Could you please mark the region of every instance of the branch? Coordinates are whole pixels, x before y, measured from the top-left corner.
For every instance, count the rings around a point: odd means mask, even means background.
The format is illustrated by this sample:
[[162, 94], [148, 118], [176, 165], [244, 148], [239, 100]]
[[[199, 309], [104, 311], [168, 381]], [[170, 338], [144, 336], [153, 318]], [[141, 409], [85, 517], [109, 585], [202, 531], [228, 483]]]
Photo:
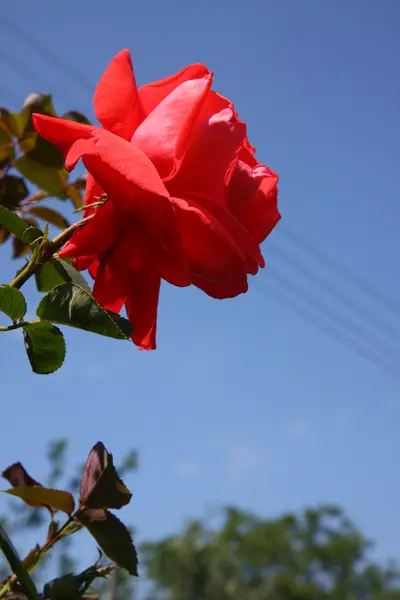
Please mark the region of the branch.
[[12, 287], [19, 289], [40, 267], [51, 259], [55, 253], [59, 251], [62, 247], [71, 237], [75, 230], [84, 225], [94, 216], [90, 215], [77, 222], [66, 229], [59, 234], [52, 240], [44, 244], [41, 258], [38, 260], [32, 258], [30, 262], [16, 276], [9, 284]]

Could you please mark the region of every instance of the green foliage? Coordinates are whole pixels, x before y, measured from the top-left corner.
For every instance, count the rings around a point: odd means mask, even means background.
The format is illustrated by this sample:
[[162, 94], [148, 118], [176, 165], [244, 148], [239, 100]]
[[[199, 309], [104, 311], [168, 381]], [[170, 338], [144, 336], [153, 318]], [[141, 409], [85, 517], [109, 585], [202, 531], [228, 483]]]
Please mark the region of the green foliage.
[[0, 205], [13, 209], [19, 206], [20, 202], [28, 196], [29, 191], [23, 178], [12, 175], [5, 175], [0, 180]]
[[75, 283], [69, 282], [57, 286], [50, 291], [41, 301], [37, 309], [37, 316], [42, 320], [65, 325], [81, 329], [116, 339], [129, 339], [132, 333], [132, 328], [128, 320], [102, 308], [87, 291]]
[[60, 229], [64, 229], [70, 226], [69, 221], [62, 215], [57, 211], [53, 209], [46, 206], [40, 205], [34, 205], [27, 210], [27, 214], [32, 215]]
[[0, 548], [9, 563], [12, 570], [15, 574], [24, 592], [29, 600], [39, 600], [39, 598], [34, 584], [29, 575], [29, 574], [19, 558], [18, 554], [11, 541], [4, 529], [0, 525]]
[[43, 264], [36, 272], [35, 275], [37, 290], [41, 292], [48, 292], [61, 283], [70, 282], [76, 284], [82, 288], [88, 293], [91, 294], [91, 289], [82, 275], [68, 261], [60, 259], [53, 259]]
[[399, 571], [377, 565], [368, 561], [370, 543], [337, 507], [323, 506], [306, 510], [298, 515], [289, 514], [276, 519], [261, 519], [249, 513], [230, 508], [225, 511], [223, 523], [219, 529], [214, 529], [199, 521], [191, 521], [182, 533], [142, 546], [142, 559], [154, 586], [150, 599], [185, 600], [190, 597], [200, 600], [297, 600], [394, 600], [396, 593], [400, 598], [400, 575]]
[[0, 285], [0, 311], [7, 315], [14, 322], [25, 317], [27, 306], [25, 298], [21, 291], [7, 285]]
[[[69, 199], [75, 209], [82, 207], [82, 192], [84, 188], [79, 181], [71, 181], [67, 172], [64, 168], [64, 157], [58, 148], [36, 134], [32, 121], [32, 113], [34, 112], [56, 117], [57, 113], [53, 105], [52, 96], [48, 94], [32, 93], [26, 99], [20, 112], [12, 113], [4, 107], [0, 108], [0, 205], [18, 213], [22, 221], [29, 221], [34, 217], [62, 229], [68, 226], [68, 222], [64, 215], [50, 207], [38, 205], [42, 200], [54, 197], [64, 200]], [[12, 237], [12, 258], [22, 258], [29, 250], [28, 246], [30, 242], [21, 238], [14, 226], [9, 227], [10, 220], [4, 224], [0, 215], [0, 245]], [[63, 117], [83, 123], [89, 123], [88, 119], [79, 111], [68, 111]], [[32, 185], [38, 189], [29, 197]]]
[[9, 166], [14, 158], [15, 154], [14, 144], [11, 136], [1, 125], [1, 116], [0, 118], [0, 169], [3, 169]]
[[114, 566], [110, 565], [99, 566], [96, 564], [77, 575], [69, 574], [55, 579], [51, 581], [44, 586], [43, 594], [45, 598], [52, 600], [75, 600], [82, 597], [96, 578], [104, 578], [114, 570]]
[[16, 214], [5, 207], [0, 205], [0, 224], [6, 229], [26, 244], [32, 243], [43, 236], [43, 232], [36, 228], [31, 226], [31, 225], [28, 221], [23, 219]]
[[65, 198], [64, 186], [65, 174], [63, 169], [58, 170], [52, 168], [50, 169], [46, 166], [30, 157], [28, 154], [17, 159], [14, 163], [16, 170], [32, 183], [43, 190], [56, 197], [63, 199]]
[[34, 373], [41, 374], [50, 374], [59, 369], [63, 364], [66, 354], [66, 347], [63, 335], [57, 327], [47, 322], [36, 322], [34, 323], [26, 323], [23, 327], [25, 345], [28, 358]]

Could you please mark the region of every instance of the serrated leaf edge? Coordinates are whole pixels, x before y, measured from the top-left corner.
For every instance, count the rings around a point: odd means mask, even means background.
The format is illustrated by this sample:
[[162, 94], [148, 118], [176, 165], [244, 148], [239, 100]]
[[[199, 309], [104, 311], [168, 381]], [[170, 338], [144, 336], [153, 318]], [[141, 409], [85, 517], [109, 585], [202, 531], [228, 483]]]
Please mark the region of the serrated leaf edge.
[[[75, 283], [71, 281], [60, 284], [56, 286], [48, 293], [52, 292], [66, 283], [70, 283], [71, 285], [76, 287], [83, 291], [85, 295], [89, 296], [100, 309], [111, 319], [126, 341], [130, 340], [121, 329], [117, 323], [117, 322], [113, 320], [108, 311], [107, 311], [96, 301], [92, 295], [87, 292], [81, 285]], [[57, 321], [50, 321], [45, 319], [41, 319], [37, 312], [36, 313], [41, 321], [49, 323], [56, 323], [62, 326], [69, 326], [64, 323]], [[42, 302], [46, 297], [45, 295], [38, 305], [37, 310]], [[87, 330], [90, 334], [90, 330]]]

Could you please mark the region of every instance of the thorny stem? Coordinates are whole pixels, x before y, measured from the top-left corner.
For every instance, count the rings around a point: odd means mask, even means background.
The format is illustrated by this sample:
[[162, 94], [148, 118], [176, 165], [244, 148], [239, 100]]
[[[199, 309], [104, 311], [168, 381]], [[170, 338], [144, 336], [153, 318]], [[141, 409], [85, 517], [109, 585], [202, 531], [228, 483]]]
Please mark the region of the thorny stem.
[[81, 207], [74, 210], [73, 213], [77, 213], [93, 207], [98, 207], [104, 205], [105, 201], [106, 200], [101, 200], [103, 201], [92, 202], [94, 203], [87, 204]]
[[[65, 530], [76, 518], [79, 513], [83, 508], [83, 505], [79, 505], [79, 507], [72, 513], [61, 527], [55, 534], [52, 538], [48, 539], [41, 547], [39, 551], [38, 551], [40, 555], [44, 555], [47, 551], [51, 549], [55, 543], [57, 543]], [[0, 599], [4, 597], [10, 590], [13, 585], [17, 582], [17, 576], [13, 573], [4, 583], [0, 589]]]
[[64, 244], [68, 241], [77, 228], [82, 226], [91, 219], [93, 215], [90, 215], [75, 223], [60, 233], [52, 240], [45, 243], [40, 258], [33, 256], [26, 266], [21, 270], [9, 284], [10, 286], [18, 289], [21, 288], [40, 267], [51, 259], [55, 253], [59, 251]]
[[48, 198], [50, 194], [47, 192], [41, 191], [26, 199], [22, 201], [21, 200], [20, 206], [23, 207], [28, 206], [32, 204], [34, 204], [40, 201], [41, 200]]
[[3, 332], [12, 331], [22, 327], [26, 323], [22, 322], [17, 322], [19, 323], [14, 323], [13, 325], [7, 326], [0, 326], [0, 332]]

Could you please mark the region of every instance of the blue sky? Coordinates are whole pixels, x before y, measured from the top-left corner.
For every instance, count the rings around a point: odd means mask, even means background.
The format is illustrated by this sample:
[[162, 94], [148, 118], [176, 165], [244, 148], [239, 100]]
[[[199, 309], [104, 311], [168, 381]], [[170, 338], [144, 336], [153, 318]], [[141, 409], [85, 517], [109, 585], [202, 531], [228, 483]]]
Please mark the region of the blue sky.
[[[127, 46], [132, 54], [139, 84], [165, 76], [192, 62], [205, 62], [215, 73], [215, 88], [232, 99], [247, 125], [259, 159], [279, 173], [282, 221], [263, 248], [268, 268], [250, 282], [249, 294], [231, 301], [216, 302], [196, 290], [163, 286], [159, 311], [158, 350], [152, 353], [138, 352], [134, 346], [71, 330], [65, 331], [69, 352], [64, 369], [49, 378], [31, 375], [19, 334], [3, 335], [0, 340], [3, 414], [12, 425], [3, 427], [0, 445], [2, 466], [20, 459], [37, 479], [45, 475], [44, 451], [51, 437], [70, 437], [70, 467], [83, 460], [92, 444], [101, 438], [118, 460], [133, 446], [140, 451], [140, 471], [128, 481], [135, 495], [123, 518], [136, 525], [142, 537], [150, 538], [176, 530], [185, 519], [225, 503], [234, 503], [268, 516], [322, 501], [339, 503], [378, 544], [378, 556], [395, 556], [398, 551], [400, 487], [397, 454], [400, 411], [399, 354], [399, 206], [398, 202], [400, 5], [396, 0], [278, 1], [170, 0], [96, 2], [71, 0], [67, 4], [37, 0], [34, 7], [26, 1], [8, 4], [6, 14], [50, 50], [48, 55], [65, 61], [84, 76], [82, 84], [2, 25], [0, 40], [0, 102], [16, 110], [30, 91], [52, 92], [57, 110], [79, 109], [93, 118], [91, 92], [114, 53]], [[389, 370], [356, 354], [355, 345], [367, 341], [380, 351]], [[17, 265], [9, 262], [9, 248], [0, 249], [0, 281], [8, 281]], [[321, 251], [345, 266], [347, 272], [318, 257]], [[375, 298], [356, 284], [359, 277], [377, 294]], [[29, 285], [30, 313], [34, 313], [36, 297]], [[336, 337], [350, 336], [343, 346]], [[303, 244], [310, 244], [316, 251], [306, 252]]]

